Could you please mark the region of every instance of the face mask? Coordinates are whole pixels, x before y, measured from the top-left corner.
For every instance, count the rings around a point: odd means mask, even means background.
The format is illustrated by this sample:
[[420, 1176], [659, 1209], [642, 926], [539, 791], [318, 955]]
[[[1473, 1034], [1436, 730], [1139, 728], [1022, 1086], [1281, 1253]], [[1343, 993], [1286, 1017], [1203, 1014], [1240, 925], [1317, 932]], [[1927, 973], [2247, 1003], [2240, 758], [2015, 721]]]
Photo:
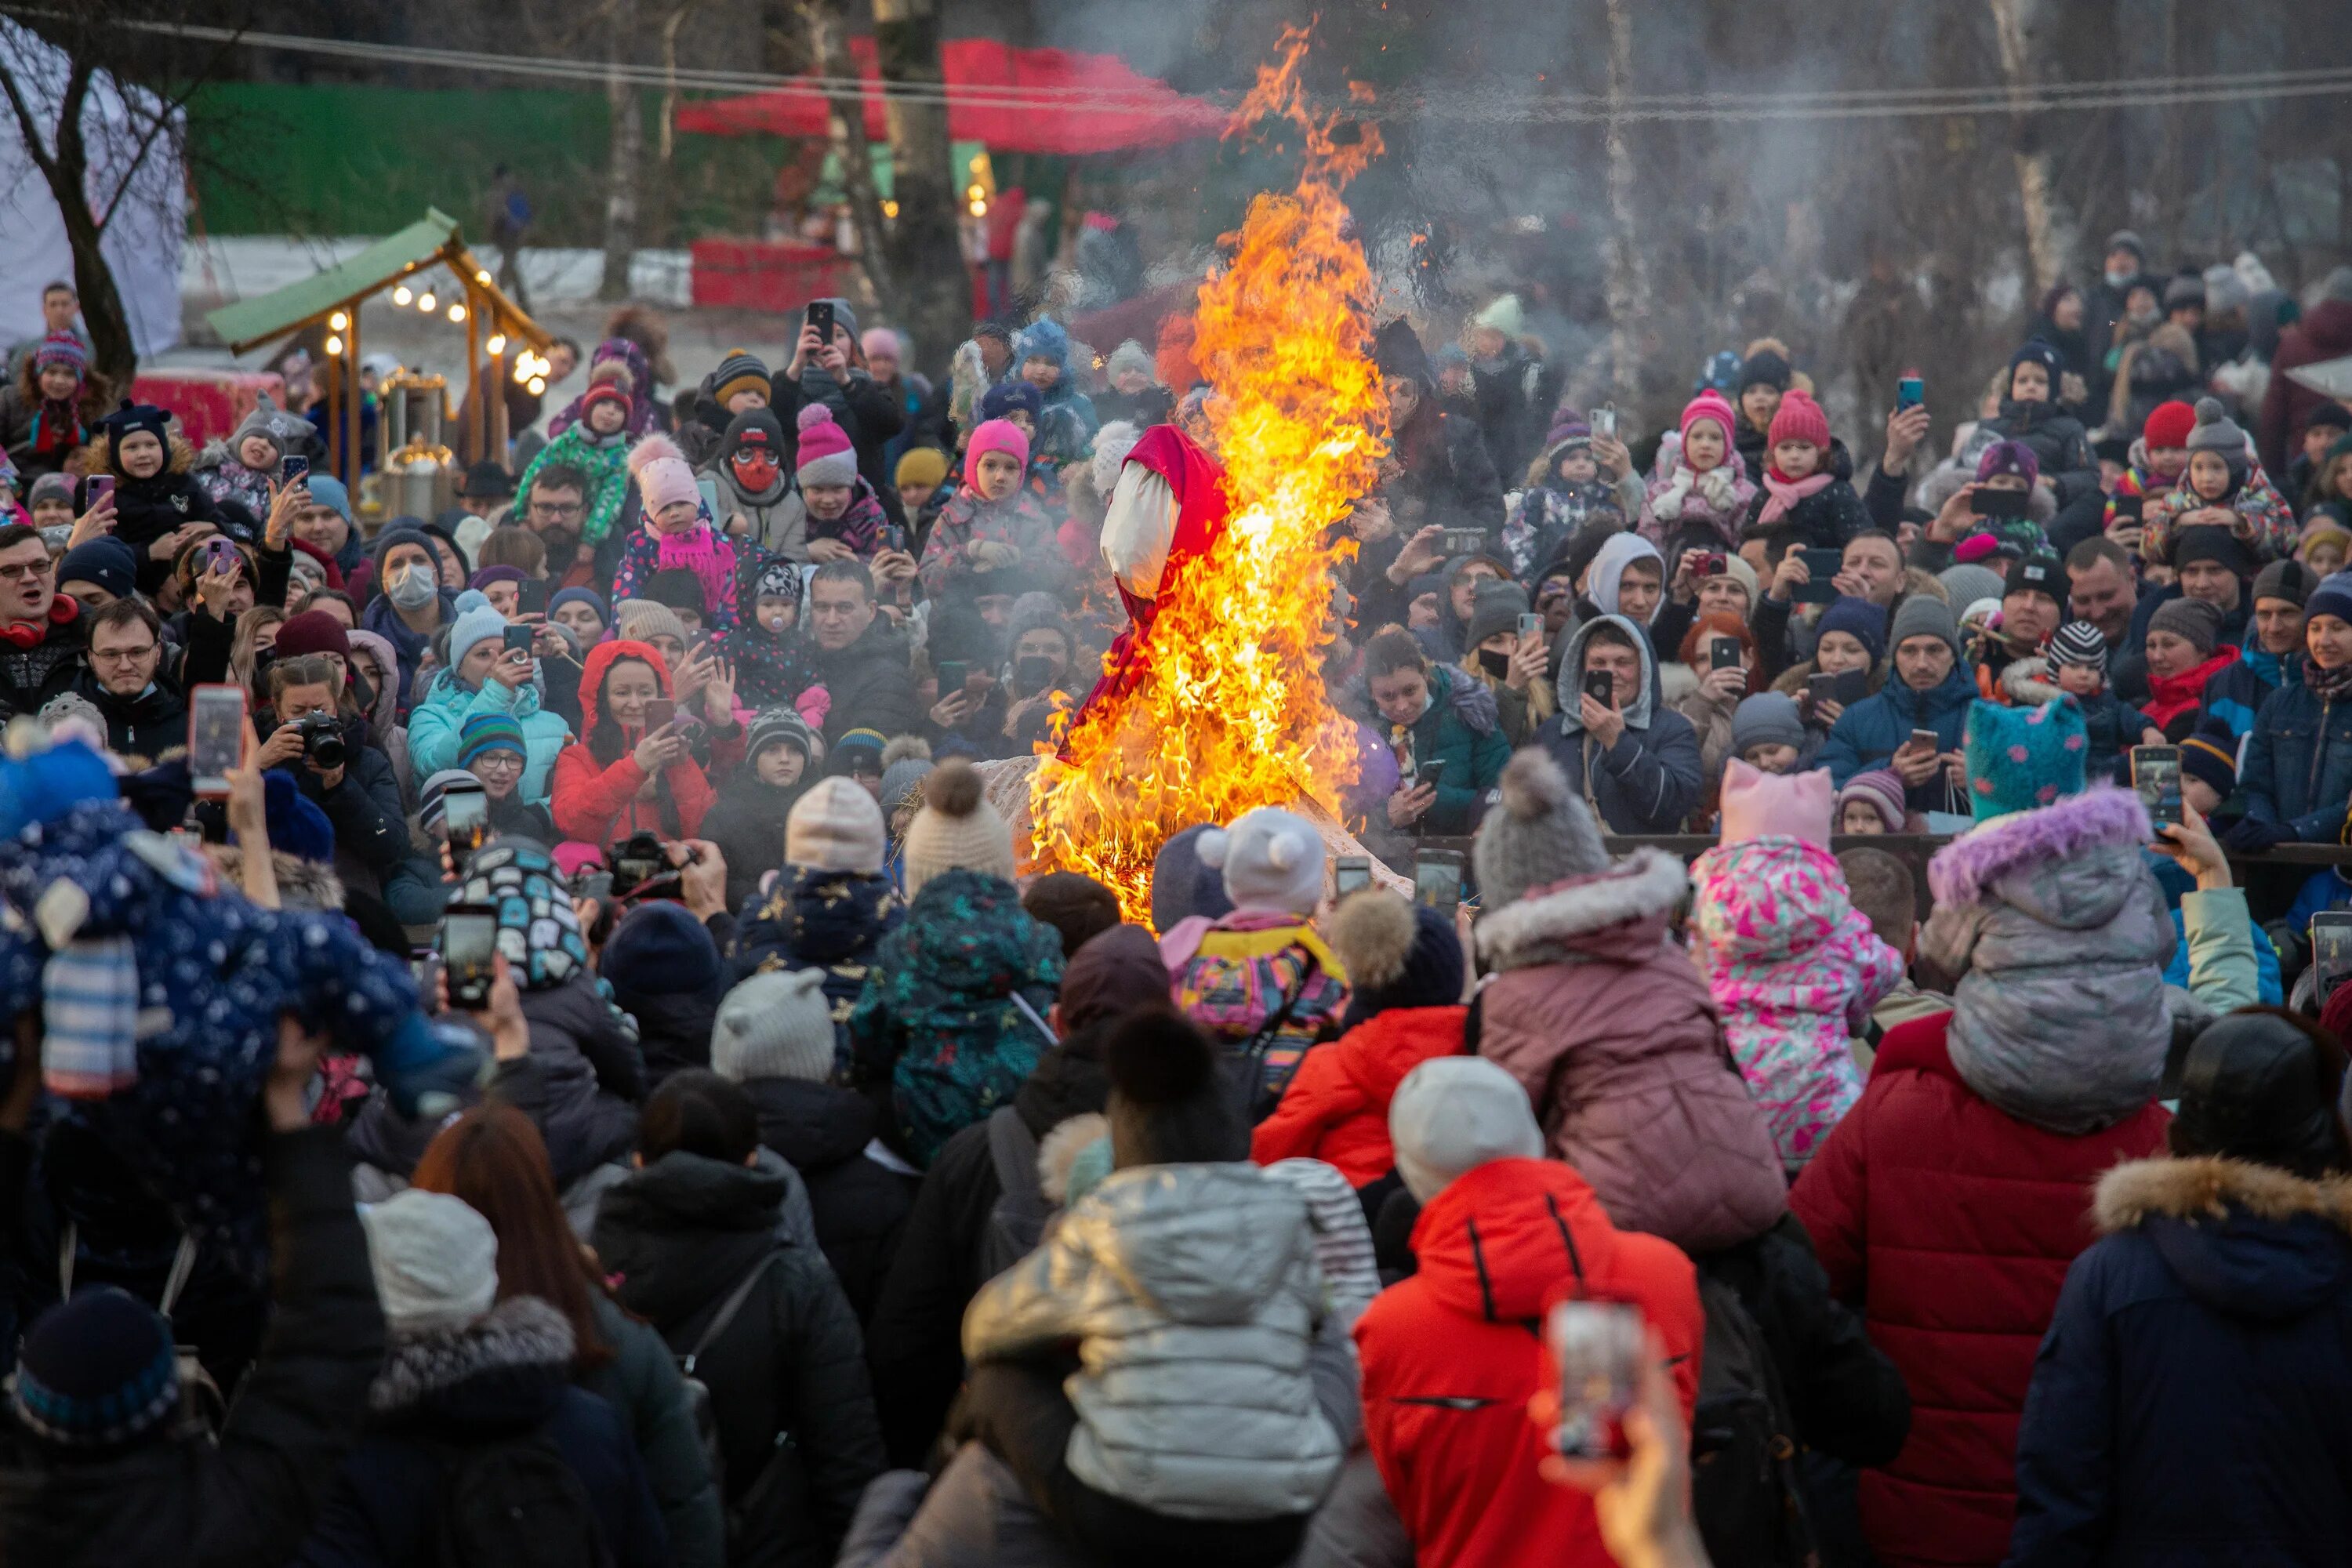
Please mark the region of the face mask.
[[2152, 329], [2160, 320], [2160, 312], [2153, 307], [2144, 310], [2128, 312], [2127, 319], [2134, 327], [2144, 329]]
[[2131, 281], [2134, 274], [2128, 271], [2119, 271], [2108, 268], [2104, 274], [2105, 280], [2109, 288], [2120, 289]]
[[770, 454], [748, 452], [737, 454], [731, 460], [736, 479], [746, 489], [752, 491], [763, 491], [775, 482], [779, 472], [779, 465]]
[[410, 564], [395, 574], [386, 587], [386, 595], [398, 608], [415, 611], [432, 602], [437, 591], [435, 575], [429, 568]]

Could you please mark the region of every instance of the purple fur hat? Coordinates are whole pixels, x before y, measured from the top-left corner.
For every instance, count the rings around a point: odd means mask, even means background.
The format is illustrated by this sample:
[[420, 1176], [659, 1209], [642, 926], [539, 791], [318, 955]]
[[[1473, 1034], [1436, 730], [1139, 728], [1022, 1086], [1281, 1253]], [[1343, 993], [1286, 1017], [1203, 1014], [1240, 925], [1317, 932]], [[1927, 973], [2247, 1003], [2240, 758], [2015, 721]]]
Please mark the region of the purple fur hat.
[[2037, 809], [2016, 813], [1979, 826], [1951, 842], [1932, 858], [1927, 870], [1931, 892], [1937, 904], [1958, 906], [1977, 903], [1993, 884], [2011, 872], [2038, 862], [2071, 858], [2093, 847], [2110, 844], [2146, 844], [2152, 837], [2147, 813], [2136, 792], [2103, 785]]

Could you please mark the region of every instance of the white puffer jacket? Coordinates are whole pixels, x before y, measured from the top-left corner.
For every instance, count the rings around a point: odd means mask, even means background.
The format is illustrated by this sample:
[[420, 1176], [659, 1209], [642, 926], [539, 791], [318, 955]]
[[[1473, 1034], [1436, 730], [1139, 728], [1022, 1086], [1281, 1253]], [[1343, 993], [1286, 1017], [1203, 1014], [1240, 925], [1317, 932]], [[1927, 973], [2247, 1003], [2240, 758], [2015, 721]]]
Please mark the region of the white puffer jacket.
[[1066, 1385], [1079, 1419], [1066, 1453], [1073, 1475], [1086, 1485], [1146, 1509], [1184, 1519], [1250, 1520], [1308, 1512], [1329, 1490], [1342, 1458], [1341, 1442], [1318, 1407], [1307, 1363], [1325, 1300], [1307, 1206], [1295, 1189], [1246, 1163], [1146, 1166], [1115, 1173], [1068, 1211], [1043, 1246], [982, 1289], [966, 1312], [961, 1338], [968, 1361], [1013, 1359], [1076, 1338], [1083, 1368]]

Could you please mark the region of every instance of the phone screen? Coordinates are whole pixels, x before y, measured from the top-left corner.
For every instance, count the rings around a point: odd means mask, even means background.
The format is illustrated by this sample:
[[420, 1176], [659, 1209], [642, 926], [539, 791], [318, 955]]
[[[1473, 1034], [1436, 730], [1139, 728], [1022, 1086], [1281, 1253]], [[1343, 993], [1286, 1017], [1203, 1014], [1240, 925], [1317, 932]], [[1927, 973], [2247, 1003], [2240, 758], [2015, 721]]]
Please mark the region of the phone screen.
[[1792, 602], [1826, 604], [1833, 602], [1840, 594], [1832, 580], [1843, 568], [1843, 556], [1839, 550], [1806, 548], [1801, 553], [1811, 575], [1808, 582], [1794, 588], [1791, 595]]
[[1372, 877], [1369, 857], [1360, 856], [1339, 857], [1335, 863], [1334, 884], [1336, 895], [1343, 896], [1372, 885]]
[[2131, 749], [2131, 776], [2134, 789], [2138, 793], [2154, 826], [2179, 825], [2183, 822], [2179, 749], [2171, 746], [2139, 746]]
[[442, 803], [448, 841], [454, 853], [461, 855], [478, 849], [488, 836], [488, 796], [481, 787], [453, 784], [443, 793]]
[[1438, 783], [1445, 765], [1444, 760], [1441, 758], [1423, 762], [1418, 765], [1415, 775], [1417, 786], [1434, 787]]
[[1459, 903], [1462, 856], [1455, 851], [1424, 851], [1416, 858], [1414, 870], [1415, 903], [1451, 913]]
[[1897, 410], [1905, 410], [1920, 405], [1924, 401], [1924, 382], [1921, 377], [1911, 375], [1899, 378], [1897, 391]]
[[533, 626], [519, 624], [511, 624], [505, 627], [502, 635], [504, 650], [510, 653], [519, 652], [528, 656], [530, 651], [535, 633]]
[[2002, 489], [1999, 489], [1979, 488], [1971, 496], [1971, 509], [1974, 515], [1986, 518], [2012, 519], [2024, 517], [2027, 513], [2029, 497], [2026, 491]]
[[189, 767], [195, 792], [200, 795], [225, 796], [228, 790], [227, 772], [239, 765], [247, 700], [244, 689], [237, 686], [205, 684], [194, 689], [190, 708]]
[[1557, 1378], [1559, 1419], [1551, 1435], [1552, 1447], [1562, 1455], [1586, 1458], [1622, 1457], [1627, 1452], [1622, 1423], [1636, 1399], [1645, 1343], [1643, 1318], [1639, 1308], [1618, 1302], [1570, 1300], [1554, 1305], [1546, 1326], [1546, 1347]]
[[1483, 531], [1475, 529], [1455, 529], [1445, 531], [1444, 547], [1448, 555], [1460, 555], [1478, 552], [1486, 548], [1486, 537]]
[[2310, 927], [2315, 986], [2320, 998], [2326, 998], [2339, 983], [2352, 973], [2352, 911], [2325, 911], [2314, 915]]
[[443, 917], [438, 948], [446, 969], [450, 1005], [454, 1007], [478, 1011], [487, 1008], [492, 979], [499, 921], [494, 911], [476, 909], [450, 909]]
[[546, 581], [538, 579], [526, 579], [519, 586], [519, 613], [526, 616], [545, 614], [548, 608], [549, 586]]
[[289, 486], [306, 479], [310, 469], [310, 460], [305, 457], [289, 455], [281, 458], [281, 481]]

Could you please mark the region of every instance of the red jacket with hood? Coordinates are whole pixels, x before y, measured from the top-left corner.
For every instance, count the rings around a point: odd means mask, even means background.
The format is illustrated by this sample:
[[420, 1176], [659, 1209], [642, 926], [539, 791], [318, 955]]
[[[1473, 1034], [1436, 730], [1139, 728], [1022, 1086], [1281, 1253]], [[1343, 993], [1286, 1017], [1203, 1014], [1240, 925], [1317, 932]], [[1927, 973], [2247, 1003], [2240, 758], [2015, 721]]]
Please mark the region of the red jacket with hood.
[[1426, 1059], [1462, 1053], [1467, 1007], [1456, 1005], [1422, 1008], [1391, 1008], [1359, 1025], [1337, 1041], [1307, 1051], [1273, 1114], [1252, 1132], [1252, 1159], [1262, 1165], [1298, 1156], [1318, 1158], [1336, 1167], [1352, 1186], [1361, 1188], [1387, 1175], [1396, 1163], [1389, 1129], [1389, 1105], [1402, 1079]]
[[2014, 1466], [2018, 1430], [2036, 1355], [2073, 1260], [2096, 1238], [2091, 1215], [2093, 1187], [2110, 1167], [2160, 1152], [2168, 1116], [2153, 1103], [2114, 1126], [2075, 1137], [2046, 1131], [2000, 1110], [1963, 1082], [1946, 1046], [1949, 1012], [1899, 1026], [1884, 1036], [1864, 1097], [1825, 1141], [1791, 1191], [1790, 1206], [1807, 1228], [1835, 1297], [1861, 1305], [1871, 1339], [1901, 1370], [1914, 1404], [1908, 1441], [1891, 1465], [1862, 1472], [1858, 1503], [1866, 1541], [1885, 1567], [2000, 1563], [2007, 1552], [2015, 1507]]
[[[653, 668], [661, 695], [671, 696], [671, 676], [659, 651], [643, 642], [618, 640], [597, 645], [587, 654], [582, 682], [583, 734], [558, 754], [551, 776], [551, 808], [556, 826], [565, 837], [602, 847], [644, 830], [669, 839], [695, 837], [717, 795], [700, 767], [688, 755], [665, 769], [663, 776], [676, 807], [675, 826], [664, 822], [661, 799], [636, 799], [647, 775], [634, 758], [635, 737], [611, 765], [599, 764], [590, 745], [604, 720], [602, 690], [613, 663], [624, 658], [638, 659]], [[740, 727], [730, 735], [714, 739], [714, 765], [740, 754], [745, 738]]]
[[1378, 1296], [1356, 1326], [1366, 1438], [1421, 1568], [1611, 1568], [1588, 1494], [1549, 1484], [1537, 1474], [1545, 1437], [1528, 1418], [1528, 1403], [1546, 1377], [1540, 1323], [1549, 1301], [1572, 1293], [1638, 1305], [1663, 1341], [1686, 1419], [1696, 1401], [1704, 1325], [1693, 1265], [1674, 1245], [1654, 1237], [1615, 1229], [1591, 1189], [1570, 1166], [1549, 1160], [1502, 1159], [1476, 1167], [1452, 1183], [1422, 1211], [1412, 1237], [1419, 1272]]

